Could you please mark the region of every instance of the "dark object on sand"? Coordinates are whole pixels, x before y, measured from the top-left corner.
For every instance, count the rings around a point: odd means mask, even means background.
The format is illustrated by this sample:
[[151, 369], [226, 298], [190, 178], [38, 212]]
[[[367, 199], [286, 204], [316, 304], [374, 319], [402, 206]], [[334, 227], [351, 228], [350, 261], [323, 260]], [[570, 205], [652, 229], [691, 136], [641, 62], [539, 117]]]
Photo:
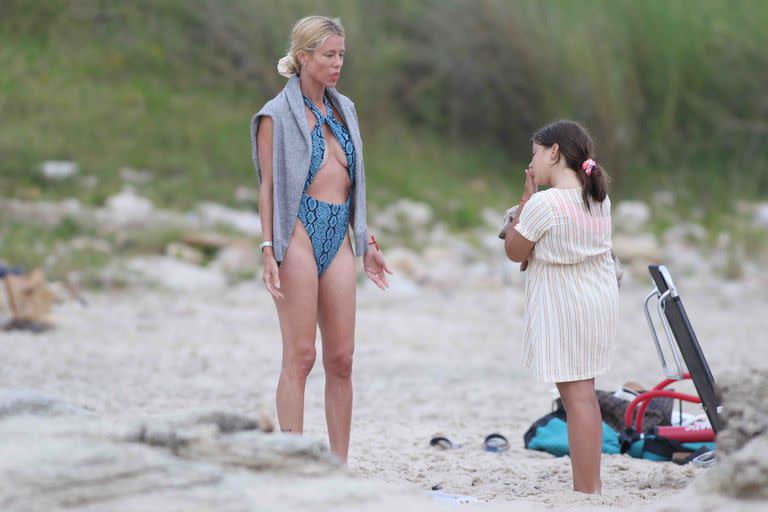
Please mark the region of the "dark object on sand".
[[430, 440], [429, 444], [433, 447], [437, 447], [443, 449], [448, 449], [455, 448], [451, 440], [441, 434], [435, 434]]
[[44, 332], [53, 328], [52, 324], [45, 322], [38, 322], [25, 319], [11, 319], [1, 328], [5, 331], [22, 330], [36, 333]]
[[12, 267], [0, 264], [0, 280], [8, 275], [21, 275], [25, 274], [25, 269], [21, 267]]
[[485, 437], [483, 444], [485, 451], [499, 453], [505, 451], [509, 448], [509, 443], [506, 437], [498, 433], [492, 433]]
[[[622, 431], [625, 427], [625, 423], [626, 411], [630, 403], [628, 400], [622, 397], [617, 397], [615, 393], [602, 390], [596, 390], [598, 402], [603, 420], [612, 428], [618, 432]], [[674, 399], [666, 397], [659, 397], [653, 399], [645, 413], [644, 422], [647, 428], [659, 426], [667, 426], [671, 425], [671, 416], [674, 404]], [[636, 396], [648, 390], [641, 389], [634, 395]], [[623, 387], [625, 392], [627, 392], [626, 383]]]

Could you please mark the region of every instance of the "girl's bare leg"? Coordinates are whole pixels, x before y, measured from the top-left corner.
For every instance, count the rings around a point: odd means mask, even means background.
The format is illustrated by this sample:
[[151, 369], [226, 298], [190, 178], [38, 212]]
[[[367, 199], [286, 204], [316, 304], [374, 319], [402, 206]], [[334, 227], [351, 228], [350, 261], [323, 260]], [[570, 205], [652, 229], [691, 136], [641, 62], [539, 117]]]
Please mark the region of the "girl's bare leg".
[[573, 475], [573, 485], [574, 491], [592, 494], [601, 494], [601, 478], [600, 471], [602, 447], [602, 418], [594, 387], [594, 379], [556, 383], [567, 414], [568, 439]]

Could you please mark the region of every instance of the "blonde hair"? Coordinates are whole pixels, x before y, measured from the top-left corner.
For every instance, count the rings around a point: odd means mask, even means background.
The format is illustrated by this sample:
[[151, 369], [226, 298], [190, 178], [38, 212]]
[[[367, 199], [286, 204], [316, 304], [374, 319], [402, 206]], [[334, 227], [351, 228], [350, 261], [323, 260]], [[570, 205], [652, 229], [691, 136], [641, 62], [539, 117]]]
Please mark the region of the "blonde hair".
[[280, 59], [277, 66], [278, 73], [283, 76], [289, 77], [300, 72], [301, 66], [298, 56], [299, 52], [312, 53], [331, 36], [336, 35], [344, 36], [344, 31], [340, 19], [321, 16], [310, 16], [298, 20], [291, 31], [290, 40], [290, 47], [285, 57]]

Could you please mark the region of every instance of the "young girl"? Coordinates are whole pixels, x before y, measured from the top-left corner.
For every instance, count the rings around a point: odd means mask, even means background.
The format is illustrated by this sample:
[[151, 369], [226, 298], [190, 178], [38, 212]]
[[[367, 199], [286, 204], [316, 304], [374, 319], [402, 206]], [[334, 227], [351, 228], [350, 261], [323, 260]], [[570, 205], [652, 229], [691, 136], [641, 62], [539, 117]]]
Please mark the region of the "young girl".
[[[532, 137], [533, 156], [526, 173], [525, 190], [515, 217], [505, 233], [505, 252], [512, 261], [527, 263], [524, 324], [523, 365], [531, 368], [540, 382], [555, 382], [567, 414], [568, 436], [575, 491], [601, 494], [600, 468], [602, 441], [602, 419], [595, 392], [594, 379], [609, 370], [613, 357], [618, 308], [618, 287], [611, 251], [610, 201], [607, 194], [607, 176], [595, 160], [592, 140], [584, 128], [574, 121], [559, 121], [539, 129]], [[537, 185], [550, 186], [546, 191], [537, 192]]]

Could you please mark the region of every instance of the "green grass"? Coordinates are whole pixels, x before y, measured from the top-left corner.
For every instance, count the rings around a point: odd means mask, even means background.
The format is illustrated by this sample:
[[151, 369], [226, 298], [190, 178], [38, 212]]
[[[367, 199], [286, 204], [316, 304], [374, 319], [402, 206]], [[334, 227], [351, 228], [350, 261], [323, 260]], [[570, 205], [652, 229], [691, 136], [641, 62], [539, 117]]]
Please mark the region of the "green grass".
[[[3, 0], [0, 11], [0, 196], [34, 199], [80, 198], [84, 203], [98, 205], [121, 189], [120, 168], [149, 169], [156, 178], [140, 190], [160, 207], [186, 209], [203, 199], [232, 204], [237, 185], [255, 186], [248, 131], [250, 116], [285, 83], [273, 68], [286, 48], [288, 31], [295, 18], [314, 11], [342, 16], [347, 32], [348, 56], [340, 89], [355, 100], [363, 129], [370, 201], [374, 207], [404, 196], [427, 201], [452, 228], [476, 224], [482, 207], [504, 208], [516, 199], [521, 186], [518, 171], [528, 160], [528, 135], [540, 125], [559, 116], [584, 120], [596, 137], [600, 158], [613, 178], [612, 197], [649, 198], [660, 189], [674, 192], [681, 213], [703, 210], [704, 224], [717, 227], [735, 199], [760, 199], [768, 195], [768, 111], [762, 84], [768, 83], [768, 4], [758, 1], [706, 0], [698, 3], [618, 0], [567, 1], [433, 0], [425, 2], [357, 0], [293, 0], [282, 2], [259, 0], [137, 0], [129, 2]], [[40, 163], [52, 159], [74, 160], [94, 184], [80, 178], [51, 183], [39, 176]]]
[[[15, 266], [20, 266], [28, 270], [39, 267], [44, 269], [50, 279], [62, 279], [69, 273], [75, 271], [82, 273], [94, 283], [99, 271], [114, 257], [147, 254], [163, 254], [168, 244], [181, 239], [184, 232], [173, 229], [150, 229], [112, 233], [100, 233], [96, 229], [83, 227], [72, 218], [66, 217], [53, 227], [18, 220], [0, 219], [0, 261]], [[106, 245], [105, 250], [87, 245], [80, 247], [72, 244], [75, 239], [98, 241]]]

